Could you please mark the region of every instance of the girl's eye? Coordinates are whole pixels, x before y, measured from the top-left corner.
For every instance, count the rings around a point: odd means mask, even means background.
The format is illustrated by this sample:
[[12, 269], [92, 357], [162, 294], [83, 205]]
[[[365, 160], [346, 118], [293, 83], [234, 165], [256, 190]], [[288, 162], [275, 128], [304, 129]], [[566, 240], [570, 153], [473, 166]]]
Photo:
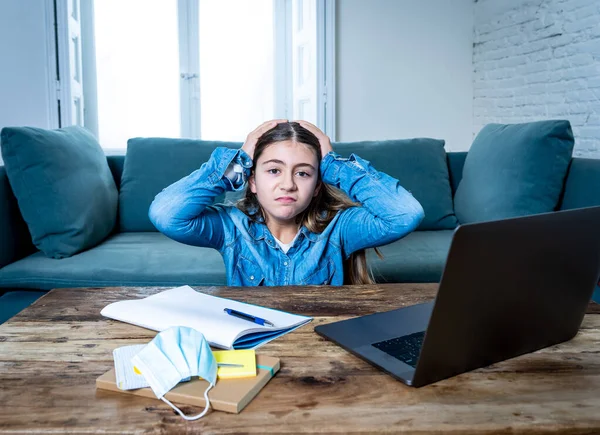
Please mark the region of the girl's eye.
[[271, 174], [275, 174], [279, 173], [279, 169], [273, 168], [266, 171]]
[[303, 171], [301, 171], [297, 173], [300, 177], [310, 177], [311, 174]]

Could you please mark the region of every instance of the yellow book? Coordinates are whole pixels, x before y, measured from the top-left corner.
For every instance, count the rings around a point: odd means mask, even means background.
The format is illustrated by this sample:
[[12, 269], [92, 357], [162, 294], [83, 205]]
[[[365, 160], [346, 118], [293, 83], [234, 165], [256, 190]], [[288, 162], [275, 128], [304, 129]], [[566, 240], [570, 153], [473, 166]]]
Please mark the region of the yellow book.
[[252, 348], [248, 350], [230, 350], [212, 351], [218, 365], [217, 378], [222, 379], [240, 378], [249, 377], [253, 377], [257, 375], [256, 368], [256, 359], [255, 352]]

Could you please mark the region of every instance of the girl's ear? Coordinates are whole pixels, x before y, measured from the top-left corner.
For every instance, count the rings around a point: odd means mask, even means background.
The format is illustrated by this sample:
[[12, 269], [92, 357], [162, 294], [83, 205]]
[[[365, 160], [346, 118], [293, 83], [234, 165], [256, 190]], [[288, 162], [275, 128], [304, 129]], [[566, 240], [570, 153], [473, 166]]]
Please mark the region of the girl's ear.
[[313, 198], [317, 196], [319, 194], [320, 190], [322, 187], [322, 182], [319, 182], [316, 186], [313, 194]]
[[250, 175], [248, 179], [248, 184], [252, 193], [256, 194], [257, 193], [256, 189], [254, 173]]

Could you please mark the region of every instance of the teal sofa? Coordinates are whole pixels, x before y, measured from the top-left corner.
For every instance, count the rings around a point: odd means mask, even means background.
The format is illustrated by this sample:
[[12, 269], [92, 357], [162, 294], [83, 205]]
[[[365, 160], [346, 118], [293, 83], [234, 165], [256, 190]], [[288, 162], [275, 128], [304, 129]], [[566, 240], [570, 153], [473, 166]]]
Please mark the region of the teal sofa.
[[[0, 293], [0, 322], [4, 321], [53, 288], [82, 287], [98, 287], [133, 286], [224, 285], [226, 281], [224, 265], [219, 253], [211, 249], [188, 246], [172, 241], [154, 229], [147, 217], [149, 203], [160, 190], [193, 170], [206, 160], [215, 146], [240, 147], [241, 143], [225, 143], [170, 139], [130, 139], [126, 156], [108, 156], [106, 160], [119, 192], [119, 215], [112, 233], [96, 246], [66, 258], [49, 258], [35, 248], [30, 234], [21, 214], [4, 166], [0, 166]], [[341, 154], [359, 153], [376, 167], [397, 177], [424, 205], [429, 221], [423, 223], [419, 229], [401, 240], [380, 248], [383, 260], [369, 252], [369, 259], [378, 282], [439, 282], [454, 229], [459, 223], [454, 214], [453, 199], [461, 182], [467, 152], [443, 152], [443, 141], [424, 146], [425, 138], [398, 142], [393, 141], [334, 144], [334, 148]], [[555, 210], [600, 205], [600, 159], [571, 158]], [[395, 161], [390, 156], [390, 149], [402, 151], [403, 161]], [[218, 201], [235, 201], [236, 194], [228, 193]]]

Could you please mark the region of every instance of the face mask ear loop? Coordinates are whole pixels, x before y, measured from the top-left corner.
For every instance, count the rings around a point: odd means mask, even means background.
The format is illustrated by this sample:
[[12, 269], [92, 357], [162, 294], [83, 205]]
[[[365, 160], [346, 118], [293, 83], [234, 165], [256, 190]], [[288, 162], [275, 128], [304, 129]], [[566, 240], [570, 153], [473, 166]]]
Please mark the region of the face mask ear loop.
[[175, 406], [167, 399], [163, 397], [161, 399], [178, 413], [182, 417], [186, 420], [191, 421], [196, 420], [202, 417], [206, 414], [210, 407], [210, 403], [208, 397], [208, 391], [214, 386], [210, 383], [209, 386], [205, 391], [204, 395], [206, 406], [202, 413], [195, 416], [186, 416], [180, 409]]

